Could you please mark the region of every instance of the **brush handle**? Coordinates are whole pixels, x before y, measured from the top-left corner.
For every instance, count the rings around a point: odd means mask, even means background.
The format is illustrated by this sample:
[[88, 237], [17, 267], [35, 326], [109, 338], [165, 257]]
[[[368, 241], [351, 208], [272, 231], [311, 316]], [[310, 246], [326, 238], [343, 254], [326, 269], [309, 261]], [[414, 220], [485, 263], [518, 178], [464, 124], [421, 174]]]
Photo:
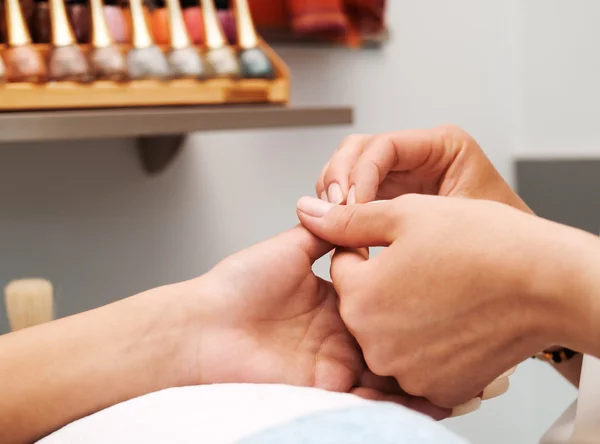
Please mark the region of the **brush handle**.
[[11, 330], [14, 331], [51, 321], [53, 318], [53, 288], [51, 283], [44, 279], [23, 279], [10, 282], [5, 288], [5, 296], [6, 310]]

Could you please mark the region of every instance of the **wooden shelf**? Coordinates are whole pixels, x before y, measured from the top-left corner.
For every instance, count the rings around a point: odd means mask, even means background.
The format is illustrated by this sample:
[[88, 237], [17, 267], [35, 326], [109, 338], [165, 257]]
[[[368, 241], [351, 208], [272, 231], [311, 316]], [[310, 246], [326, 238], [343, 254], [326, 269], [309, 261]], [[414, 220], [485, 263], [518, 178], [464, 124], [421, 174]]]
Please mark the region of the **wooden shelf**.
[[144, 170], [150, 173], [160, 172], [173, 160], [179, 151], [187, 133], [206, 131], [223, 131], [321, 126], [348, 125], [353, 122], [353, 109], [349, 107], [302, 107], [267, 105], [252, 105], [250, 106], [193, 106], [111, 109], [42, 111], [0, 112], [0, 143], [60, 140], [77, 140], [103, 138], [135, 138]]
[[[270, 30], [261, 30], [261, 34], [265, 40], [271, 45], [276, 46], [288, 45], [295, 46], [305, 46], [329, 48], [334, 47], [345, 47], [345, 45], [319, 37], [305, 36], [299, 36], [287, 30]], [[359, 49], [381, 49], [391, 38], [389, 29], [386, 28], [379, 33], [361, 36], [361, 45]]]

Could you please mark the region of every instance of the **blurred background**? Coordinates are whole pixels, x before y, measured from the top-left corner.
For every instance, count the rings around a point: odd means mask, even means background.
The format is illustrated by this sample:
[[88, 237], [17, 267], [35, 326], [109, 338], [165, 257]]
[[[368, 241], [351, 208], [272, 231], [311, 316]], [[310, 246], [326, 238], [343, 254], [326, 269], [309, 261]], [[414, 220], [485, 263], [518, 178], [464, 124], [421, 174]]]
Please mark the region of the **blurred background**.
[[[181, 154], [161, 175], [149, 176], [141, 170], [131, 139], [22, 143], [4, 143], [0, 148], [0, 284], [19, 277], [40, 276], [54, 282], [58, 317], [102, 305], [148, 288], [197, 276], [231, 253], [292, 227], [296, 223], [295, 204], [300, 196], [314, 193], [314, 184], [321, 169], [344, 136], [350, 133], [371, 133], [452, 123], [460, 125], [474, 136], [503, 175], [539, 214], [595, 232], [600, 231], [600, 214], [592, 197], [600, 187], [600, 133], [598, 126], [600, 94], [600, 3], [589, 0], [570, 2], [555, 0], [505, 0], [500, 2], [424, 0], [413, 1], [389, 0], [386, 18], [390, 39], [378, 49], [350, 49], [332, 45], [273, 45], [292, 71], [292, 105], [352, 105], [355, 110], [354, 126], [189, 134]], [[485, 403], [477, 413], [445, 423], [474, 443], [534, 443], [575, 397], [575, 392], [547, 366], [532, 361], [522, 364], [512, 378], [509, 393]], [[317, 263], [318, 273], [327, 277], [328, 258]], [[9, 329], [0, 303], [0, 333]]]

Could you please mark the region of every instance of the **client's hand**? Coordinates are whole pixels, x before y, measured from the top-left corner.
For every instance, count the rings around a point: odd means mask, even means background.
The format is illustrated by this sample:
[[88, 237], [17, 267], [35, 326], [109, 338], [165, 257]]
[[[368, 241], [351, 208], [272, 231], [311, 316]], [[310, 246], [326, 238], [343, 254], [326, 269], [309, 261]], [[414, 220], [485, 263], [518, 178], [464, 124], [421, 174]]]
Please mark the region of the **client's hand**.
[[588, 338], [596, 337], [592, 314], [598, 311], [593, 288], [597, 274], [593, 265], [600, 249], [595, 236], [538, 218], [494, 202], [429, 196], [407, 195], [395, 199], [362, 205], [338, 206], [313, 198], [302, 198], [297, 207], [303, 225], [320, 237], [336, 245], [353, 248], [387, 246], [380, 254], [370, 260], [364, 251], [338, 249], [332, 261], [332, 278], [340, 298], [340, 311], [344, 321], [361, 346], [368, 365], [376, 374], [394, 376], [406, 392], [427, 398], [437, 405], [449, 407], [466, 402], [479, 394], [495, 377], [539, 350], [558, 343], [582, 351], [594, 349]]
[[198, 323], [198, 343], [191, 347], [190, 362], [197, 362], [198, 383], [248, 382], [261, 383], [281, 383], [313, 387], [342, 392], [353, 392], [363, 397], [388, 400], [400, 403], [438, 418], [446, 417], [450, 411], [434, 407], [423, 399], [412, 397], [400, 390], [396, 382], [389, 379], [376, 377], [366, 369], [359, 347], [342, 322], [337, 308], [337, 296], [331, 283], [317, 277], [312, 273], [312, 265], [319, 258], [331, 250], [332, 246], [316, 237], [303, 227], [299, 226], [293, 229], [227, 258], [205, 275], [188, 283], [191, 292], [198, 293], [202, 316]]

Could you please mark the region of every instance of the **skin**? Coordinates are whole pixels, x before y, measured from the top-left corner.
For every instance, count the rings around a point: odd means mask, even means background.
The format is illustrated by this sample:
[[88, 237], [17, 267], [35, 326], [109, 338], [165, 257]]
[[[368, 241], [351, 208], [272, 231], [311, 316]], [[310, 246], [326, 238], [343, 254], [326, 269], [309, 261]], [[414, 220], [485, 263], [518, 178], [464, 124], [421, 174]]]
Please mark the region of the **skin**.
[[[542, 219], [506, 205], [490, 201], [409, 194], [390, 200], [361, 205], [339, 206], [308, 196], [298, 202], [298, 214], [304, 226], [321, 238], [341, 247], [333, 258], [331, 272], [334, 285], [339, 295], [341, 316], [363, 351], [368, 366], [377, 374], [395, 377], [402, 388], [413, 395], [427, 398], [436, 405], [450, 407], [463, 403], [476, 396], [499, 375], [539, 350], [558, 344], [600, 357], [600, 277], [596, 266], [600, 261], [600, 240], [591, 234]], [[373, 259], [357, 248], [371, 246], [387, 247]]]
[[332, 284], [315, 276], [311, 269], [313, 262], [331, 249], [331, 245], [299, 226], [276, 237], [227, 258], [208, 273], [196, 279], [155, 289], [82, 314], [0, 336], [0, 443], [30, 443], [75, 420], [120, 402], [155, 391], [171, 387], [228, 382], [280, 383], [316, 387], [339, 392], [350, 392], [369, 399], [380, 399], [402, 404], [440, 419], [449, 416], [450, 410], [436, 407], [422, 398], [410, 396], [400, 388], [394, 379], [375, 376], [366, 366], [358, 345], [341, 320], [337, 306], [337, 297]]
[[[401, 131], [375, 135], [359, 134], [348, 136], [340, 145], [322, 171], [316, 185], [317, 196], [332, 203], [364, 203], [376, 200], [388, 200], [410, 193], [492, 200], [506, 204], [530, 214], [531, 210], [510, 187], [494, 167], [474, 138], [456, 126], [446, 125], [430, 129]], [[578, 387], [582, 356], [575, 356], [572, 360], [553, 366], [571, 382]]]

